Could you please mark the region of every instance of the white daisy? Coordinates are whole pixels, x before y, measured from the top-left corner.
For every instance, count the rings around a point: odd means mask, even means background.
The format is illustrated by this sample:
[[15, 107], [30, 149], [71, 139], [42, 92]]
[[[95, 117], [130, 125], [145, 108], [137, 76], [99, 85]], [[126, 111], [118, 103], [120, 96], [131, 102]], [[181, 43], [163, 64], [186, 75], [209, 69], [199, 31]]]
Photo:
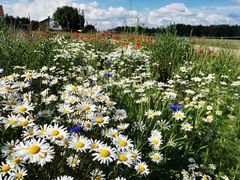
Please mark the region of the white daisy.
[[70, 140], [69, 144], [69, 148], [76, 150], [78, 153], [78, 151], [82, 152], [86, 152], [86, 150], [90, 148], [90, 142], [87, 138], [83, 136], [78, 136], [80, 137], [74, 137], [71, 139]]
[[29, 114], [31, 110], [32, 112], [34, 110], [34, 106], [33, 105], [28, 103], [29, 102], [24, 102], [20, 104], [19, 104], [14, 107], [13, 112], [15, 112], [17, 114]]
[[76, 155], [75, 156], [71, 156], [67, 158], [67, 162], [68, 166], [72, 167], [73, 168], [74, 168], [79, 165], [80, 161], [79, 157]]
[[115, 149], [105, 145], [100, 146], [98, 149], [97, 149], [95, 153], [91, 154], [94, 156], [93, 162], [94, 161], [96, 160], [100, 162], [100, 164], [107, 164], [107, 165], [112, 162], [117, 158], [116, 154], [116, 150]]
[[177, 120], [182, 120], [186, 117], [184, 113], [185, 112], [180, 111], [176, 111], [176, 113], [175, 111], [173, 117]]
[[126, 150], [133, 147], [132, 141], [126, 137], [121, 135], [122, 136], [120, 136], [115, 139], [114, 140], [114, 144], [118, 149], [122, 150]]
[[53, 157], [54, 153], [53, 148], [47, 143], [46, 143], [44, 139], [40, 139], [36, 140], [37, 139], [32, 139], [32, 140], [24, 142], [20, 142], [14, 149], [14, 151], [13, 155], [19, 157], [24, 161], [28, 161], [30, 163], [34, 163], [39, 164], [42, 166], [48, 162], [51, 162], [54, 156]]
[[139, 162], [141, 163], [137, 163], [135, 166], [135, 169], [139, 175], [144, 176], [148, 175], [150, 172], [146, 163], [144, 162]]
[[152, 152], [150, 155], [151, 161], [156, 163], [159, 164], [163, 159], [163, 155], [159, 152]]
[[12, 177], [17, 180], [21, 180], [25, 178], [23, 177], [27, 175], [27, 170], [24, 168], [17, 167], [13, 169], [10, 174], [10, 177]]

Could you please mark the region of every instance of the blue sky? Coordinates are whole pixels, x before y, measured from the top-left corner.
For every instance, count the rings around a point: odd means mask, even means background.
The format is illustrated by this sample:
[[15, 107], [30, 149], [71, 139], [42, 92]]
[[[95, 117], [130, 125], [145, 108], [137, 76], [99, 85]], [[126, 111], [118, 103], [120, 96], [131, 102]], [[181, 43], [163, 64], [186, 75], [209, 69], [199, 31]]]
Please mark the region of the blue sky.
[[29, 15], [31, 19], [42, 20], [49, 16], [51, 17], [56, 8], [65, 5], [73, 6], [77, 8], [84, 9], [86, 12], [86, 23], [95, 24], [98, 29], [106, 29], [123, 25], [136, 25], [136, 23], [151, 27], [167, 26], [170, 23], [180, 23], [196, 25], [199, 24], [205, 25], [216, 24], [228, 24], [233, 25], [237, 24], [240, 25], [240, 0], [163, 0], [0, 0], [0, 4], [4, 6], [5, 13], [20, 17]]

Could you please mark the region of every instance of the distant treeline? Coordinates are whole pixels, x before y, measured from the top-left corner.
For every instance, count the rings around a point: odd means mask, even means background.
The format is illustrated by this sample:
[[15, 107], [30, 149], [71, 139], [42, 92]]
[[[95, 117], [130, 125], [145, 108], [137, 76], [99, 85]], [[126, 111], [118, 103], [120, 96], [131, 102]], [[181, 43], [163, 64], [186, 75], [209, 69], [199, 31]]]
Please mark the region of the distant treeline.
[[39, 23], [38, 21], [32, 20], [30, 22], [30, 19], [25, 17], [14, 17], [9, 15], [5, 15], [4, 19], [5, 23], [8, 27], [12, 27], [23, 30], [28, 30], [30, 28], [31, 30], [35, 30], [39, 27]]
[[152, 28], [137, 26], [139, 27], [131, 27], [127, 26], [117, 27], [113, 29], [111, 29], [111, 31], [115, 31], [117, 33], [127, 33], [134, 32], [149, 35], [153, 35], [157, 33], [162, 33], [170, 29], [173, 30], [175, 29], [178, 36], [187, 36], [210, 37], [239, 37], [240, 39], [240, 26], [238, 25], [231, 26], [229, 25], [215, 25], [205, 26], [199, 25], [195, 26], [189, 25], [179, 24], [175, 24], [177, 25], [171, 25], [165, 28], [162, 27], [158, 28]]

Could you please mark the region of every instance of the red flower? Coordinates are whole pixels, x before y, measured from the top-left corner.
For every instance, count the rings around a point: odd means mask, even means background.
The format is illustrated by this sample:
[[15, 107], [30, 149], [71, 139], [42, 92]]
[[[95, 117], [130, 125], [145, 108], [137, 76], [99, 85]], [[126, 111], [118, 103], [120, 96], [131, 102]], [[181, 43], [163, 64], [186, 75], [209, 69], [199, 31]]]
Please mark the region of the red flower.
[[138, 49], [141, 47], [141, 44], [138, 40], [135, 44], [135, 48]]

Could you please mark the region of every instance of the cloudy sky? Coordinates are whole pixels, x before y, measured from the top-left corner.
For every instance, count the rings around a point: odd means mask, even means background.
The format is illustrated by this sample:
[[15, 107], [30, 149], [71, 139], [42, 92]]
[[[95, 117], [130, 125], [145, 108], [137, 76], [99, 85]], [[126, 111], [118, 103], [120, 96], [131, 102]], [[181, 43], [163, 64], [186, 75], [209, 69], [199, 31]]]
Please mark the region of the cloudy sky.
[[163, 0], [0, 0], [0, 4], [3, 5], [5, 13], [15, 16], [24, 17], [30, 16], [32, 19], [41, 21], [52, 15], [56, 8], [67, 5], [85, 10], [87, 23], [90, 24], [96, 25], [97, 29], [101, 30], [105, 30], [113, 27], [125, 25], [134, 25], [138, 24], [150, 27], [166, 26], [170, 23], [180, 23], [196, 25], [200, 24], [204, 25], [217, 24], [228, 24], [233, 25], [237, 24], [240, 25], [240, 0]]

